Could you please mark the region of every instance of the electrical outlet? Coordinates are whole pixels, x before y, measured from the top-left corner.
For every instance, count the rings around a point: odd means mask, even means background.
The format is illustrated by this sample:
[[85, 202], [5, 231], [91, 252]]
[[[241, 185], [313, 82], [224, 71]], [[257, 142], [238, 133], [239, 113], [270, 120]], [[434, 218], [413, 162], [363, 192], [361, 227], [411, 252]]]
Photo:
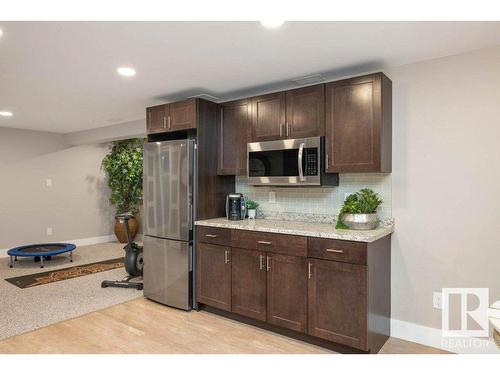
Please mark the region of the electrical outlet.
[[276, 192], [272, 191], [270, 191], [269, 194], [269, 203], [276, 203]]
[[437, 309], [442, 309], [442, 293], [440, 292], [433, 292], [433, 307]]
[[47, 187], [51, 187], [52, 185], [52, 179], [46, 179], [46, 185]]
[[50, 227], [49, 226], [46, 230], [46, 235], [51, 236], [53, 233], [53, 229]]

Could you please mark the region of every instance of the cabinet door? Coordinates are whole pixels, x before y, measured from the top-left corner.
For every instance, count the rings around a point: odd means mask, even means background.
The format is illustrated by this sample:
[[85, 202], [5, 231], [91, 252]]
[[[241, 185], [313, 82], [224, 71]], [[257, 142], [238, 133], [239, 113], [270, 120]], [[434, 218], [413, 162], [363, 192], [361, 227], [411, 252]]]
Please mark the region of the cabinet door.
[[152, 133], [163, 132], [167, 131], [167, 124], [169, 112], [169, 104], [165, 105], [161, 105], [147, 108], [146, 112], [147, 130], [147, 134]]
[[285, 137], [285, 92], [279, 92], [252, 98], [252, 124], [251, 141], [261, 141], [281, 139]]
[[267, 276], [267, 322], [297, 331], [307, 333], [307, 258], [268, 253], [269, 261], [269, 268]]
[[173, 131], [189, 129], [196, 128], [196, 101], [195, 97], [190, 99], [170, 104], [170, 117], [167, 125], [169, 131]]
[[324, 134], [324, 126], [325, 122], [324, 111], [324, 84], [318, 85], [292, 90], [286, 92], [286, 124], [285, 133], [287, 138], [295, 138], [321, 136]]
[[[382, 74], [376, 74], [326, 84], [326, 121], [325, 130], [326, 136], [327, 172], [388, 172], [387, 167], [381, 165], [382, 127]], [[390, 113], [384, 113], [386, 125], [390, 126]], [[386, 130], [384, 137], [390, 139], [390, 130]], [[390, 151], [390, 143], [385, 144], [386, 149]], [[385, 156], [390, 158], [390, 153], [385, 152]]]
[[232, 266], [232, 312], [256, 319], [266, 321], [266, 281], [265, 252], [256, 251], [237, 248], [232, 248], [232, 256], [231, 260]]
[[308, 258], [310, 270], [308, 288], [308, 333], [313, 336], [343, 344], [366, 351], [367, 309], [367, 270], [366, 266], [322, 260]]
[[225, 310], [231, 311], [231, 251], [230, 247], [216, 245], [197, 242], [196, 257], [196, 281], [197, 301], [205, 304]]
[[220, 110], [220, 122], [218, 130], [218, 169], [217, 174], [222, 175], [245, 175], [247, 168], [247, 146], [249, 130], [251, 125], [251, 101], [246, 99], [222, 104]]

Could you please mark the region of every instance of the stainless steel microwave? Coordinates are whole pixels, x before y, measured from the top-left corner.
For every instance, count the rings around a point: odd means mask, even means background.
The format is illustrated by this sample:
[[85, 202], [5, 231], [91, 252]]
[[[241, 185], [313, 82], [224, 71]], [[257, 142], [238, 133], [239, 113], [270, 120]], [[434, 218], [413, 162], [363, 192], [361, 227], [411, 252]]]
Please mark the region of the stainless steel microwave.
[[247, 175], [249, 185], [256, 185], [295, 186], [320, 186], [324, 185], [333, 186], [338, 186], [338, 174], [334, 173], [325, 173], [324, 158], [324, 141], [323, 137], [313, 137], [307, 138], [291, 139], [272, 141], [247, 143]]

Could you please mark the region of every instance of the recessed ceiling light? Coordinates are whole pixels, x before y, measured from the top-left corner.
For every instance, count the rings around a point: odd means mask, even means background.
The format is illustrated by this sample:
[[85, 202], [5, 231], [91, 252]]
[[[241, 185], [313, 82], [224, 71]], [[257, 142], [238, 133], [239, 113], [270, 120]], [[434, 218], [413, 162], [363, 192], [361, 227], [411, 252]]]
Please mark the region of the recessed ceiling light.
[[130, 67], [119, 67], [117, 70], [118, 74], [119, 74], [126, 77], [131, 77], [136, 75], [136, 70]]
[[262, 20], [261, 23], [262, 26], [269, 28], [276, 28], [281, 26], [285, 23], [284, 22], [283, 20]]
[[10, 117], [13, 116], [13, 113], [9, 111], [0, 111], [0, 116], [6, 117]]

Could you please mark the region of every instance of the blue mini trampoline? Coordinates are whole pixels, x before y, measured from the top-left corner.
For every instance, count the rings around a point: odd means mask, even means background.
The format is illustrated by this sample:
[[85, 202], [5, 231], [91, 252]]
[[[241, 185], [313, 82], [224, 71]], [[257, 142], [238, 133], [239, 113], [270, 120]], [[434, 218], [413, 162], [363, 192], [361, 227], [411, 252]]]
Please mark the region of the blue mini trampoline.
[[41, 268], [44, 268], [44, 259], [50, 260], [52, 256], [58, 255], [64, 253], [69, 252], [70, 263], [73, 261], [72, 256], [72, 252], [77, 247], [73, 244], [63, 243], [47, 243], [45, 244], [34, 244], [22, 246], [11, 249], [6, 252], [10, 257], [10, 268], [14, 267], [12, 262], [17, 261], [17, 257], [33, 257], [35, 261], [40, 261]]

